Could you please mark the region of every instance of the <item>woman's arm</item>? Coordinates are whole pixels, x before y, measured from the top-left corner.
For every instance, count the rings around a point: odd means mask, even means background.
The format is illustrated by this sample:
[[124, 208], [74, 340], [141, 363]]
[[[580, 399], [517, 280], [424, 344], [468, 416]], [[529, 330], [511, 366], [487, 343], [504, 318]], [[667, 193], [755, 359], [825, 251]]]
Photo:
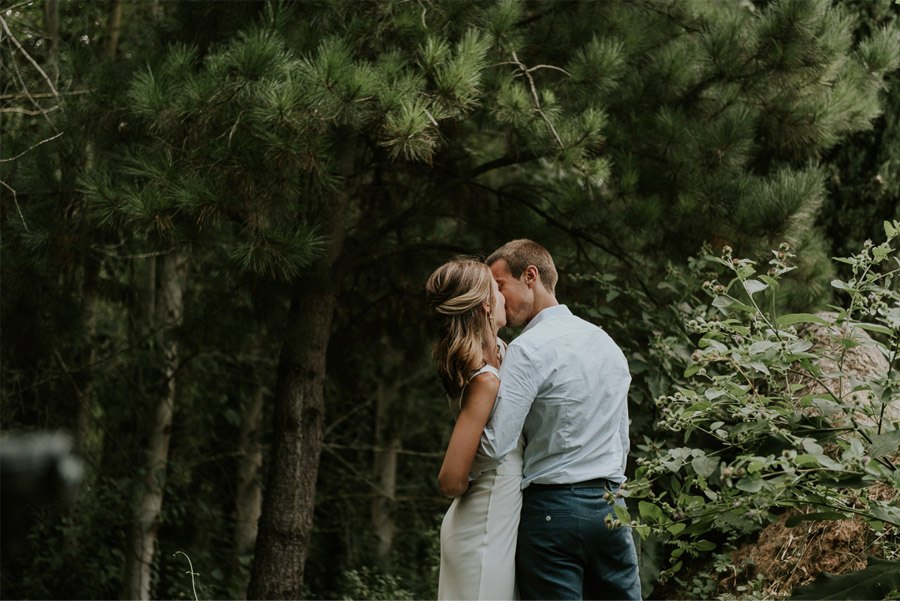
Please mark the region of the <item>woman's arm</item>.
[[438, 478], [441, 493], [450, 498], [461, 496], [468, 488], [468, 476], [486, 424], [490, 416], [499, 388], [499, 381], [495, 375], [487, 372], [475, 377], [468, 385], [464, 394], [460, 413], [456, 421]]

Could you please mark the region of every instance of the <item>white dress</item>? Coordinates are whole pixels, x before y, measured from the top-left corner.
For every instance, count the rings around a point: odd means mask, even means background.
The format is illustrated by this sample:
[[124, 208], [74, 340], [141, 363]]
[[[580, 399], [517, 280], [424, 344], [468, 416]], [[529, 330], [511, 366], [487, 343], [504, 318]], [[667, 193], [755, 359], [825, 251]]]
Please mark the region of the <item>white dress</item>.
[[[487, 599], [516, 599], [515, 572], [515, 556], [518, 527], [522, 502], [521, 486], [523, 463], [523, 440], [520, 436], [518, 447], [503, 459], [495, 469], [485, 469], [491, 462], [478, 451], [473, 463], [468, 491], [462, 496], [455, 499], [444, 517], [441, 527], [441, 558], [438, 591], [438, 600]], [[471, 376], [489, 372], [499, 376], [497, 369], [487, 364]], [[450, 404], [455, 417], [459, 417], [461, 394], [460, 399]]]

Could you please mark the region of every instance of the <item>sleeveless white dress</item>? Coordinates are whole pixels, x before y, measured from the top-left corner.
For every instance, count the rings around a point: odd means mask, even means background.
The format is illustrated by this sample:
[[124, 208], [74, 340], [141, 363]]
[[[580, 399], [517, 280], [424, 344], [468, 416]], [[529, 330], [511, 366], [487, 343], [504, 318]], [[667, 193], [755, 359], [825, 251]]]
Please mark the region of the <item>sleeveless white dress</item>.
[[[490, 461], [478, 451], [473, 463], [468, 491], [462, 496], [455, 499], [445, 515], [441, 527], [441, 558], [438, 591], [438, 600], [518, 599], [515, 583], [515, 556], [518, 527], [522, 502], [521, 484], [523, 465], [523, 440], [521, 436], [517, 448], [503, 459], [496, 468], [488, 469]], [[493, 373], [499, 378], [499, 370], [487, 364], [472, 375], [470, 379], [485, 372]], [[462, 393], [459, 400], [450, 403], [455, 418], [459, 416]]]

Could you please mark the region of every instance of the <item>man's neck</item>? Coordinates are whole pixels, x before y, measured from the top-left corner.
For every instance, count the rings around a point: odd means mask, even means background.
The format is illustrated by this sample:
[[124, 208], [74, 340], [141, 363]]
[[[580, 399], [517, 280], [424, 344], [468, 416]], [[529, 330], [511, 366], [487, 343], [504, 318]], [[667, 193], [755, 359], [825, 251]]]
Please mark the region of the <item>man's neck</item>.
[[532, 313], [529, 318], [529, 322], [542, 311], [547, 308], [559, 305], [560, 304], [557, 300], [554, 295], [548, 293], [546, 294], [535, 294], [535, 301], [533, 306]]

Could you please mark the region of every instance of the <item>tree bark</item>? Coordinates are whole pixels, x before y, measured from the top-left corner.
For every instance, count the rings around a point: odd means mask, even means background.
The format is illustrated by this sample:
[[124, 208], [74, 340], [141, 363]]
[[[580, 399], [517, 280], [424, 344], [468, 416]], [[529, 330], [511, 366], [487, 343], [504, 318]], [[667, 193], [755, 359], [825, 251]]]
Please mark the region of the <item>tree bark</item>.
[[75, 452], [88, 459], [88, 464], [92, 466], [99, 462], [102, 443], [96, 440], [99, 435], [95, 426], [94, 409], [94, 395], [93, 364], [95, 357], [94, 341], [96, 336], [98, 303], [97, 286], [99, 267], [97, 262], [87, 257], [84, 261], [84, 275], [82, 293], [85, 316], [87, 345], [78, 352], [78, 364], [79, 370], [74, 380], [77, 384], [79, 401], [75, 442]]
[[123, 4], [122, 0], [110, 0], [107, 27], [108, 32], [104, 52], [105, 59], [111, 61], [116, 59], [121, 31]]
[[53, 82], [54, 86], [58, 86], [59, 70], [59, 0], [45, 0], [44, 4], [45, 34], [48, 44], [47, 74]]
[[158, 399], [146, 449], [143, 480], [136, 491], [132, 530], [128, 544], [123, 582], [122, 599], [151, 599], [151, 570], [154, 560], [158, 521], [161, 512], [176, 391], [176, 373], [179, 359], [178, 346], [173, 329], [181, 320], [183, 314], [186, 258], [172, 253], [156, 258], [156, 291], [155, 320], [157, 329], [155, 347], [158, 372]]
[[329, 241], [328, 249], [315, 263], [308, 274], [294, 285], [279, 363], [274, 398], [274, 422], [271, 458], [248, 593], [250, 599], [298, 599], [302, 597], [303, 572], [310, 540], [324, 421], [324, 387], [327, 351], [336, 299], [336, 279], [332, 272], [343, 249], [348, 201], [352, 194], [353, 160], [344, 156], [342, 172], [347, 181], [344, 188], [324, 203], [323, 230]]
[[374, 452], [374, 476], [378, 484], [379, 493], [373, 498], [371, 505], [371, 515], [373, 530], [376, 540], [376, 560], [383, 569], [389, 568], [392, 545], [396, 530], [395, 518], [397, 465], [400, 440], [396, 433], [392, 433], [390, 414], [391, 402], [397, 392], [396, 382], [387, 383], [379, 381], [376, 394], [376, 404]]
[[262, 466], [262, 450], [259, 441], [259, 432], [261, 424], [264, 395], [264, 389], [260, 388], [245, 408], [242, 416], [239, 446], [241, 458], [238, 468], [238, 479], [235, 507], [235, 530], [234, 539], [233, 582], [238, 589], [246, 590], [246, 581], [241, 582], [241, 563], [251, 556], [257, 537], [258, 523], [262, 510], [262, 489], [259, 483], [259, 472]]

